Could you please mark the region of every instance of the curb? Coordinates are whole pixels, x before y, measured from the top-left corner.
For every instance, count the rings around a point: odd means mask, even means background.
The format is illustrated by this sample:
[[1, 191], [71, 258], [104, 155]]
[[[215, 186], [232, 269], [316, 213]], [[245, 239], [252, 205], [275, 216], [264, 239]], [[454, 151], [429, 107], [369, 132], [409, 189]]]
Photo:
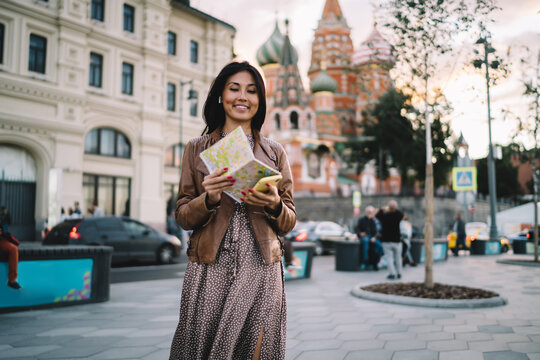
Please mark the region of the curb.
[[356, 297], [364, 299], [386, 303], [423, 307], [444, 308], [477, 308], [502, 306], [508, 304], [507, 300], [500, 296], [484, 299], [456, 300], [432, 299], [383, 294], [362, 290], [359, 285], [351, 289], [351, 294]]
[[522, 261], [515, 259], [516, 260], [508, 259], [500, 259], [495, 262], [502, 264], [513, 265], [525, 266], [532, 267], [540, 267], [540, 262], [527, 261], [521, 260]]

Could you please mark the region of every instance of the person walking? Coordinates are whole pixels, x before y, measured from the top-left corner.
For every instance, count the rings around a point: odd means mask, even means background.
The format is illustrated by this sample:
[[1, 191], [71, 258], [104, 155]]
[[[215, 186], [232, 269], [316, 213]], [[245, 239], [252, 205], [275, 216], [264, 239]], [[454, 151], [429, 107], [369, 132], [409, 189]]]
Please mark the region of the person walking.
[[20, 284], [17, 282], [18, 274], [18, 263], [19, 253], [18, 251], [19, 241], [8, 232], [3, 230], [5, 229], [0, 225], [0, 251], [6, 253], [8, 257], [8, 279], [7, 286], [13, 289], [17, 290], [21, 288]]
[[375, 212], [373, 206], [367, 206], [365, 209], [365, 215], [361, 217], [358, 221], [357, 228], [357, 235], [361, 243], [362, 255], [362, 261], [366, 267], [371, 264], [370, 260], [369, 251], [370, 243], [375, 241], [377, 233], [377, 229], [376, 222], [374, 218]]
[[[292, 177], [287, 155], [280, 144], [264, 137], [259, 133], [266, 115], [266, 99], [263, 79], [258, 71], [247, 62], [232, 62], [224, 67], [212, 83], [204, 107], [205, 130], [202, 136], [189, 141], [184, 152], [175, 216], [180, 226], [186, 230], [193, 230], [187, 251], [189, 260], [185, 273], [181, 298], [179, 322], [172, 341], [169, 359], [285, 359], [286, 307], [282, 262], [282, 244], [278, 236], [292, 230], [296, 221], [296, 213], [293, 201]], [[199, 154], [239, 126], [246, 132], [256, 158], [281, 172], [283, 178], [276, 186], [268, 184], [268, 192], [261, 192], [251, 189], [247, 192], [243, 202], [237, 202], [223, 193], [236, 181], [226, 173], [227, 167], [209, 174]]]
[[94, 202], [92, 206], [92, 216], [95, 217], [100, 217], [104, 216], [103, 211], [98, 205], [97, 202]]
[[376, 215], [381, 223], [382, 231], [381, 240], [389, 271], [388, 279], [392, 280], [401, 278], [402, 270], [402, 249], [400, 229], [400, 223], [403, 218], [403, 213], [398, 210], [397, 202], [394, 200], [390, 200], [386, 209], [382, 207]]
[[0, 227], [2, 227], [4, 232], [8, 232], [8, 225], [11, 225], [11, 216], [9, 212], [8, 211], [6, 206], [1, 206], [0, 211]]
[[408, 220], [407, 214], [404, 214], [401, 222], [400, 223], [400, 231], [403, 243], [402, 255], [403, 259], [402, 260], [404, 266], [408, 264], [413, 267], [417, 265], [412, 257], [411, 250], [412, 228], [412, 224]]
[[453, 230], [456, 234], [456, 241], [455, 246], [452, 250], [454, 254], [454, 256], [459, 256], [459, 249], [461, 248], [465, 250], [468, 250], [465, 240], [466, 240], [465, 224], [463, 220], [461, 219], [461, 215], [460, 213], [456, 213], [455, 217], [455, 221], [453, 226]]
[[70, 214], [70, 218], [75, 219], [81, 218], [83, 217], [81, 209], [80, 210], [80, 205], [78, 201], [75, 201], [74, 204], [74, 206], [72, 214]]

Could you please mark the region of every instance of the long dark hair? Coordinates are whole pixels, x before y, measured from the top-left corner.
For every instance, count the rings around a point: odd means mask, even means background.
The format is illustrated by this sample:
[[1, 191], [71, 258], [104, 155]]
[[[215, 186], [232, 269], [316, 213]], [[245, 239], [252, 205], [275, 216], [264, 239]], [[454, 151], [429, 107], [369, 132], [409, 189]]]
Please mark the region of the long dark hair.
[[218, 98], [222, 95], [226, 82], [232, 75], [242, 71], [247, 71], [253, 76], [256, 85], [259, 102], [258, 110], [251, 121], [251, 128], [254, 133], [258, 133], [264, 122], [266, 114], [266, 93], [263, 79], [258, 70], [246, 61], [242, 62], [231, 62], [223, 68], [214, 80], [211, 86], [206, 100], [204, 105], [203, 118], [206, 124], [203, 134], [209, 134], [216, 130], [224, 127], [225, 123], [225, 114], [223, 104], [218, 102]]

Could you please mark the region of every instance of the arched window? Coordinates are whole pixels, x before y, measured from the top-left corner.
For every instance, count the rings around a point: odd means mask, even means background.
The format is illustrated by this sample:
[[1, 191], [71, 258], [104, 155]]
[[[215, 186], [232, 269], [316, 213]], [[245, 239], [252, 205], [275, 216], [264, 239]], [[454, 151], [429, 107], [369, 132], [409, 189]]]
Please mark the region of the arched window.
[[180, 165], [181, 158], [179, 157], [181, 156], [180, 151], [180, 144], [175, 144], [173, 145], [168, 147], [165, 153], [165, 166], [172, 167], [179, 167]]
[[307, 128], [310, 132], [312, 129], [312, 118], [311, 113], [308, 113], [307, 116]]
[[276, 130], [280, 130], [281, 128], [281, 123], [280, 114], [276, 113], [275, 116], [275, 128]]
[[131, 158], [131, 144], [126, 136], [116, 130], [108, 128], [99, 128], [91, 130], [86, 136], [84, 149], [86, 154], [92, 154], [106, 156], [125, 158]]
[[299, 129], [298, 117], [298, 113], [296, 111], [292, 111], [290, 114], [290, 121], [291, 129]]

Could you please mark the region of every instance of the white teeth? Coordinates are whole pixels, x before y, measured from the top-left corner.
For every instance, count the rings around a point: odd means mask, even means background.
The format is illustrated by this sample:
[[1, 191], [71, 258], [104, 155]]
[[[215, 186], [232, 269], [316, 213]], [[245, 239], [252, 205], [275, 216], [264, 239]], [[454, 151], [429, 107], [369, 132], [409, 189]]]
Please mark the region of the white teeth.
[[243, 109], [248, 109], [247, 106], [241, 106], [237, 105], [236, 108]]

